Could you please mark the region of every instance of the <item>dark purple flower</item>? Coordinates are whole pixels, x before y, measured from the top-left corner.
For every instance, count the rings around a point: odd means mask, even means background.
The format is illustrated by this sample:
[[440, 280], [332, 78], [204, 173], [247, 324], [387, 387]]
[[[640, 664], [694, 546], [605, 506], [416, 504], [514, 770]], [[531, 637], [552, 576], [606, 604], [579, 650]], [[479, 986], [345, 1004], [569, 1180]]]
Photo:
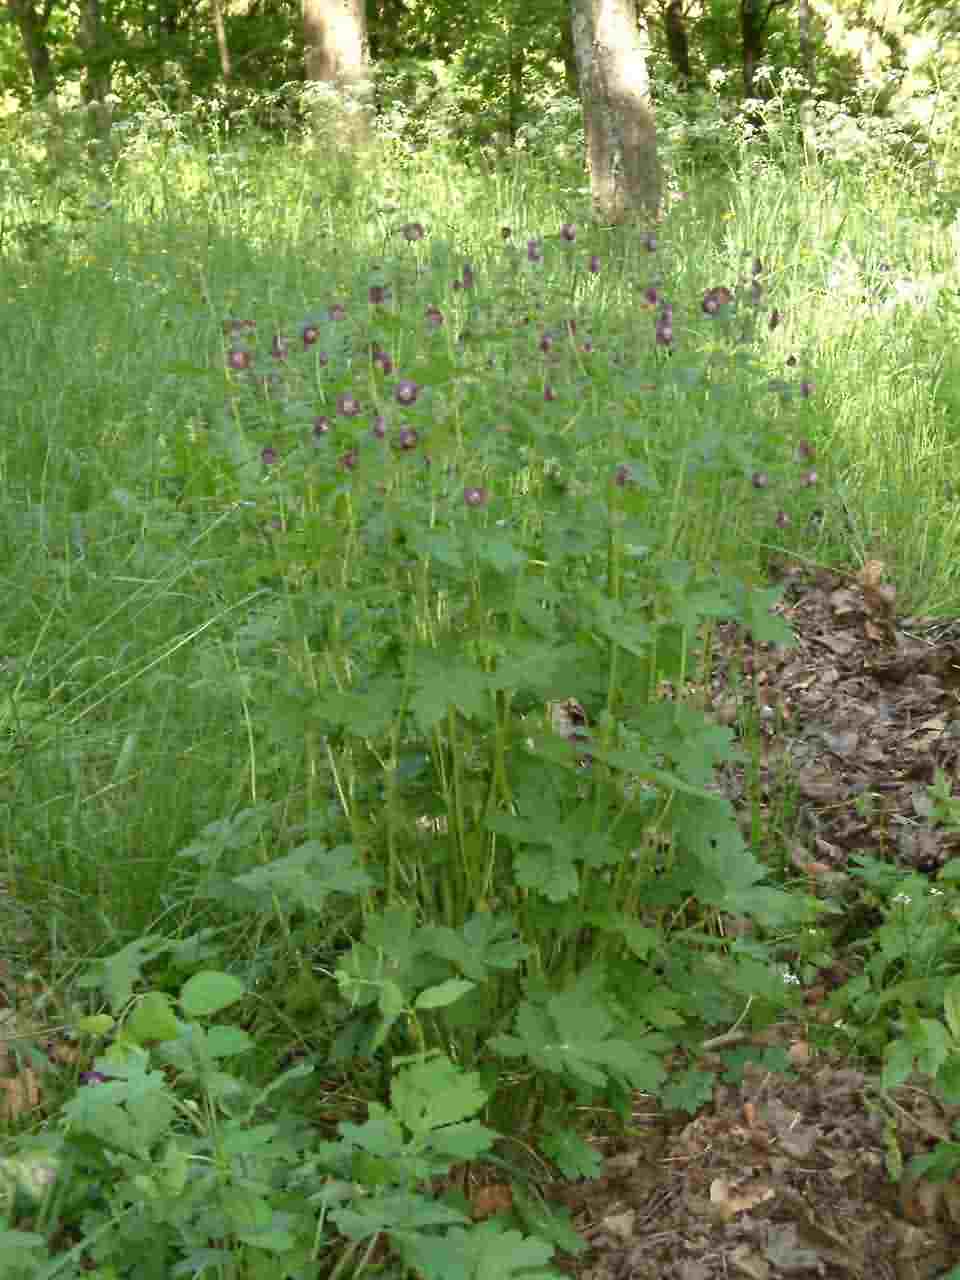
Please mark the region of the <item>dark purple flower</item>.
[[393, 393], [398, 403], [405, 405], [413, 404], [417, 399], [420, 388], [413, 380], [404, 378], [397, 383]]
[[302, 339], [304, 348], [308, 348], [316, 343], [319, 337], [319, 330], [315, 325], [307, 324], [302, 328]]
[[527, 243], [527, 256], [529, 261], [535, 263], [541, 261], [540, 242], [536, 239], [530, 239]]
[[398, 441], [399, 447], [403, 450], [411, 450], [415, 448], [418, 440], [418, 435], [415, 429], [409, 427], [405, 427], [400, 430], [398, 437]]
[[420, 222], [411, 222], [404, 225], [402, 229], [402, 233], [407, 241], [412, 243], [423, 239], [426, 231]]
[[232, 348], [227, 355], [227, 361], [228, 367], [234, 370], [247, 370], [252, 364], [252, 354], [247, 350], [240, 348]]
[[554, 340], [552, 336], [548, 333], [544, 333], [539, 342], [539, 349], [544, 353], [548, 353], [553, 348]]
[[763, 489], [769, 486], [769, 477], [767, 473], [760, 471], [752, 473], [751, 481], [754, 487], [758, 489]]
[[659, 295], [657, 287], [652, 285], [645, 288], [643, 294], [644, 300], [651, 305], [656, 305], [659, 299]]
[[800, 480], [802, 487], [812, 487], [816, 485], [818, 481], [818, 473], [814, 468], [802, 473]]
[[357, 416], [361, 411], [361, 407], [358, 400], [349, 393], [343, 393], [337, 397], [337, 407], [338, 411], [342, 416], [349, 417]]
[[389, 299], [389, 290], [387, 286], [381, 285], [371, 285], [368, 290], [369, 302], [373, 305], [382, 305]]
[[713, 315], [717, 313], [721, 307], [731, 302], [733, 296], [730, 290], [724, 286], [716, 286], [707, 290], [703, 297], [702, 308], [706, 314]]
[[771, 331], [775, 330], [781, 322], [782, 318], [781, 312], [775, 308], [770, 314], [768, 322], [768, 326]]
[[323, 415], [314, 418], [312, 430], [315, 438], [321, 438], [329, 433], [331, 428], [331, 423], [329, 418]]
[[431, 305], [426, 308], [425, 315], [425, 320], [428, 328], [435, 329], [439, 328], [443, 325], [444, 319], [442, 311], [434, 305]]
[[391, 374], [394, 368], [394, 364], [390, 355], [378, 347], [372, 354], [372, 360], [381, 370], [385, 376]]
[[814, 389], [814, 385], [810, 380], [805, 380], [800, 382], [799, 391], [801, 398], [808, 399], [813, 395]]
[[594, 349], [593, 343], [591, 339], [587, 338], [584, 341], [581, 346], [581, 351], [586, 354], [592, 353]]
[[356, 467], [358, 460], [358, 454], [356, 449], [352, 449], [340, 456], [338, 463], [344, 470], [351, 470]]
[[279, 334], [275, 334], [272, 340], [271, 349], [271, 354], [274, 358], [282, 361], [286, 361], [289, 351], [289, 344], [286, 338]]
[[347, 314], [345, 305], [339, 302], [331, 305], [328, 310], [329, 320], [336, 322], [345, 319]]
[[385, 438], [387, 431], [385, 415], [379, 414], [375, 418], [372, 427], [372, 433], [376, 438], [381, 439]]
[[673, 309], [671, 304], [664, 303], [657, 317], [655, 327], [655, 338], [658, 345], [668, 347], [672, 345], [673, 339], [673, 329], [672, 325]]
[[79, 1082], [84, 1085], [96, 1085], [108, 1082], [110, 1077], [97, 1070], [90, 1070], [79, 1073]]
[[803, 439], [798, 443], [797, 450], [798, 457], [803, 460], [813, 461], [816, 453], [815, 448], [811, 442], [807, 439]]
[[627, 464], [620, 464], [616, 469], [614, 475], [615, 484], [619, 487], [624, 487], [632, 482], [633, 477], [631, 467]]
[[560, 238], [567, 242], [573, 242], [576, 238], [576, 228], [574, 224], [568, 223], [564, 223], [560, 228]]
[[463, 289], [468, 290], [474, 288], [474, 273], [471, 264], [464, 264], [462, 275], [462, 285]]
[[775, 518], [775, 523], [778, 528], [786, 528], [791, 522], [789, 515], [784, 510], [779, 510]]
[[656, 235], [652, 232], [648, 232], [642, 237], [641, 242], [648, 252], [652, 253], [656, 251], [658, 243]]
[[556, 392], [551, 384], [547, 383], [544, 387], [543, 397], [545, 402], [551, 402], [557, 400]]
[[590, 256], [588, 269], [591, 274], [599, 274], [601, 267], [600, 257], [595, 254]]
[[488, 499], [488, 492], [486, 488], [477, 486], [469, 486], [464, 488], [464, 501], [467, 506], [476, 508], [485, 505]]
[[261, 453], [261, 460], [265, 466], [273, 465], [277, 460], [278, 455], [275, 449], [271, 446], [265, 446]]

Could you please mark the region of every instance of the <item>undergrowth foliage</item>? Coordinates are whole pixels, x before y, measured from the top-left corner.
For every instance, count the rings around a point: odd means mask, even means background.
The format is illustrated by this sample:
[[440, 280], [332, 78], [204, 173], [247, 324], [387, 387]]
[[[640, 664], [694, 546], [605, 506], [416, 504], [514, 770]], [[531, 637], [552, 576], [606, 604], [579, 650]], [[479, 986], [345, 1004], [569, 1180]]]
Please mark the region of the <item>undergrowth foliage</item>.
[[[230, 564], [230, 599], [107, 677], [73, 682], [58, 721], [42, 728], [40, 694], [22, 677], [8, 730], [74, 768], [72, 729], [105, 714], [190, 645], [201, 651], [185, 689], [243, 728], [242, 801], [193, 824], [165, 871], [163, 924], [107, 946], [78, 979], [87, 1004], [74, 1023], [83, 1070], [44, 1132], [19, 1139], [15, 1192], [0, 1249], [3, 1276], [290, 1277], [357, 1274], [547, 1278], [555, 1251], [576, 1252], [577, 1233], [537, 1190], [544, 1170], [574, 1180], [600, 1168], [588, 1125], [628, 1126], [634, 1090], [656, 1095], [667, 1109], [696, 1111], [715, 1085], [695, 1057], [708, 1028], [769, 1024], [798, 998], [776, 962], [777, 944], [827, 908], [775, 884], [715, 784], [715, 768], [742, 760], [731, 731], [705, 716], [690, 688], [709, 670], [711, 625], [730, 618], [761, 642], [790, 643], [772, 591], [737, 571], [744, 543], [810, 517], [818, 495], [809, 428], [817, 388], [795, 358], [770, 378], [781, 317], [767, 265], [751, 253], [726, 281], [691, 285], [666, 228], [613, 239], [577, 225], [503, 227], [465, 249], [421, 213], [379, 209], [380, 253], [331, 266], [326, 293], [283, 315], [275, 300], [217, 316], [202, 347], [147, 357], [155, 384], [175, 390], [176, 408], [143, 451], [160, 474], [109, 494], [135, 522], [133, 593], [64, 650], [71, 659], [158, 580], [165, 600], [215, 552]], [[510, 1182], [509, 1210], [478, 1224], [473, 1186]], [[131, 730], [103, 791], [122, 786], [138, 747]], [[80, 542], [78, 567], [62, 571], [71, 592], [98, 562]], [[608, 308], [612, 279], [628, 290], [629, 306]], [[188, 746], [176, 770], [202, 785]], [[191, 257], [210, 306], [214, 286]]]
[[[675, 296], [654, 234], [639, 240], [649, 270], [635, 312], [595, 342], [590, 317], [609, 264], [572, 222], [546, 236], [502, 232], [498, 244], [450, 274], [426, 227], [416, 220], [396, 225], [381, 259], [281, 327], [228, 315], [220, 347], [166, 372], [195, 386], [196, 421], [164, 437], [167, 499], [196, 518], [232, 511], [250, 609], [233, 637], [239, 680], [219, 691], [249, 723], [250, 804], [207, 825], [177, 855], [172, 871], [217, 925], [185, 936], [146, 934], [95, 963], [83, 981], [98, 1009], [79, 1024], [96, 1057], [46, 1133], [23, 1146], [32, 1156], [31, 1229], [0, 1234], [7, 1275], [306, 1277], [366, 1268], [431, 1277], [548, 1277], [553, 1250], [579, 1247], [569, 1223], [539, 1198], [529, 1155], [573, 1179], [600, 1167], [575, 1118], [608, 1111], [627, 1124], [634, 1089], [691, 1112], [712, 1092], [713, 1076], [684, 1061], [708, 1027], [774, 1020], [794, 998], [769, 948], [778, 931], [813, 919], [816, 903], [773, 886], [712, 781], [715, 767], [739, 758], [731, 736], [685, 696], [715, 619], [735, 619], [759, 641], [790, 643], [771, 590], [752, 587], [705, 554], [697, 564], [675, 554], [684, 503], [719, 492], [723, 511], [759, 504], [759, 522], [783, 521], [777, 476], [802, 476], [813, 447], [793, 437], [811, 384], [793, 376], [768, 386], [761, 347], [779, 318], [767, 305], [762, 262], [696, 298]], [[479, 1164], [512, 1181], [512, 1216], [475, 1224], [461, 1171]], [[265, 983], [293, 1033], [284, 1068], [265, 1076], [256, 1038]], [[256, 940], [256, 957], [242, 978], [225, 970], [221, 935], [240, 923]], [[319, 1101], [357, 1075], [368, 1081], [366, 1106], [338, 1124]], [[303, 784], [294, 801], [271, 798], [269, 760], [279, 754], [301, 761]], [[753, 923], [731, 939], [715, 926], [730, 915]]]

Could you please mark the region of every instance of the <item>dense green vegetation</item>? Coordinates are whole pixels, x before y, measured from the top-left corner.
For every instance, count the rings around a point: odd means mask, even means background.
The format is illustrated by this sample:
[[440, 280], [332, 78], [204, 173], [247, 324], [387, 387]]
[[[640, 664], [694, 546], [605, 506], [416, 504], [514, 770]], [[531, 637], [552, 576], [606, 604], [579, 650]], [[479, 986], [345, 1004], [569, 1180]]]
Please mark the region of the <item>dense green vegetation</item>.
[[[631, 1090], [645, 1089], [670, 1110], [696, 1112], [715, 1083], [696, 1063], [698, 1045], [728, 1027], [806, 1018], [801, 991], [830, 960], [843, 903], [798, 877], [785, 852], [794, 819], [789, 777], [777, 808], [755, 813], [749, 838], [712, 780], [718, 763], [756, 767], [748, 676], [736, 734], [701, 709], [715, 623], [733, 619], [755, 640], [790, 643], [767, 571], [775, 555], [842, 567], [882, 558], [909, 612], [956, 613], [960, 531], [949, 477], [957, 436], [958, 275], [950, 94], [922, 136], [908, 114], [866, 115], [853, 99], [823, 99], [820, 154], [803, 154], [787, 36], [775, 44], [785, 85], [748, 111], [707, 75], [730, 49], [732, 15], [702, 16], [693, 97], [663, 78], [659, 117], [668, 202], [659, 224], [593, 226], [561, 47], [538, 50], [511, 113], [498, 10], [455, 32], [439, 9], [411, 7], [400, 26], [370, 24], [383, 56], [381, 121], [370, 149], [349, 153], [304, 127], [291, 86], [250, 87], [234, 114], [210, 98], [194, 42], [179, 101], [165, 100], [145, 52], [104, 135], [69, 105], [70, 59], [60, 59], [65, 102], [31, 107], [13, 44], [4, 74], [23, 101], [5, 120], [0, 223], [0, 530], [6, 603], [0, 649], [2, 948], [9, 1002], [6, 1135], [2, 1277], [113, 1277], [550, 1276], [577, 1234], [539, 1195], [546, 1178], [588, 1176], [599, 1167], [589, 1136], [629, 1125]], [[956, 874], [948, 863], [937, 884], [866, 858], [860, 878], [880, 930], [853, 940], [868, 959], [808, 1040], [882, 1066], [889, 1085], [920, 1064], [956, 1102], [960, 1041]], [[459, 1169], [488, 1167], [513, 1185], [513, 1213], [475, 1226]], [[937, 1169], [953, 1172], [957, 1145], [940, 1144]], [[847, 62], [836, 48], [823, 62], [836, 81]], [[411, 64], [389, 40], [408, 33]]]

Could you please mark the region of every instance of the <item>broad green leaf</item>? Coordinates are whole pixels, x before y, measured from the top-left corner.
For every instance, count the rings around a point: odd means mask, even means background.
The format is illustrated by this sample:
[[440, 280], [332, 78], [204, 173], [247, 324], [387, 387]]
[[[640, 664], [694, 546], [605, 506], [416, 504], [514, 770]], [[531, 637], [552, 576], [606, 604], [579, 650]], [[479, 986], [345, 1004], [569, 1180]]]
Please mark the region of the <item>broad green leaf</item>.
[[178, 1033], [178, 1023], [172, 1008], [172, 999], [163, 992], [148, 992], [136, 1005], [131, 1014], [124, 1023], [124, 1031], [139, 1044], [144, 1045], [154, 1041], [158, 1042], [175, 1039]]
[[249, 1051], [255, 1047], [255, 1040], [242, 1028], [225, 1025], [214, 1025], [208, 1029], [206, 1037], [206, 1047], [211, 1058], [218, 1059], [233, 1057]]
[[419, 1010], [428, 1010], [442, 1008], [454, 1003], [477, 986], [474, 982], [462, 979], [451, 979], [421, 992], [415, 1003], [415, 1008]]
[[217, 1013], [240, 1000], [246, 994], [244, 984], [232, 975], [217, 971], [203, 971], [192, 976], [184, 985], [180, 993], [180, 1004], [186, 1016], [192, 1018], [209, 1016]]
[[95, 1014], [80, 1019], [75, 1025], [75, 1030], [83, 1034], [99, 1036], [108, 1033], [116, 1024], [115, 1019], [108, 1014]]

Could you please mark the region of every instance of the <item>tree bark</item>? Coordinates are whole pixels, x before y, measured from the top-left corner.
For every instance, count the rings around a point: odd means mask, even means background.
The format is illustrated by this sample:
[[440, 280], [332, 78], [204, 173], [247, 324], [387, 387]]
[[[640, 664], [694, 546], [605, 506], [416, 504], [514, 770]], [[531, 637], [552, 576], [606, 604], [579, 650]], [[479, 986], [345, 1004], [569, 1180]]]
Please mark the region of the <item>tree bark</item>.
[[224, 12], [222, 0], [211, 0], [211, 13], [217, 46], [222, 78], [225, 84], [229, 84], [232, 76], [232, 65], [225, 23]]
[[78, 30], [78, 36], [86, 61], [85, 73], [82, 92], [85, 103], [95, 112], [94, 118], [98, 131], [109, 132], [110, 109], [106, 102], [111, 89], [112, 67], [110, 55], [104, 47], [104, 31], [99, 0], [83, 0], [80, 10]]
[[47, 40], [47, 26], [50, 10], [48, 5], [41, 14], [35, 9], [34, 0], [8, 0], [10, 10], [19, 33], [30, 66], [34, 99], [39, 101], [47, 98], [55, 90], [55, 76]]
[[691, 70], [689, 55], [689, 46], [683, 0], [670, 0], [664, 13], [664, 25], [670, 59], [676, 73], [680, 88], [685, 92], [690, 88]]
[[306, 80], [326, 84], [336, 91], [341, 103], [336, 122], [338, 134], [350, 145], [365, 141], [368, 135], [370, 94], [368, 40], [365, 0], [303, 0], [303, 21]]
[[578, 70], [595, 217], [609, 224], [618, 224], [638, 215], [654, 216], [660, 203], [660, 176], [645, 47], [638, 27], [635, 0], [571, 0], [571, 29]]

